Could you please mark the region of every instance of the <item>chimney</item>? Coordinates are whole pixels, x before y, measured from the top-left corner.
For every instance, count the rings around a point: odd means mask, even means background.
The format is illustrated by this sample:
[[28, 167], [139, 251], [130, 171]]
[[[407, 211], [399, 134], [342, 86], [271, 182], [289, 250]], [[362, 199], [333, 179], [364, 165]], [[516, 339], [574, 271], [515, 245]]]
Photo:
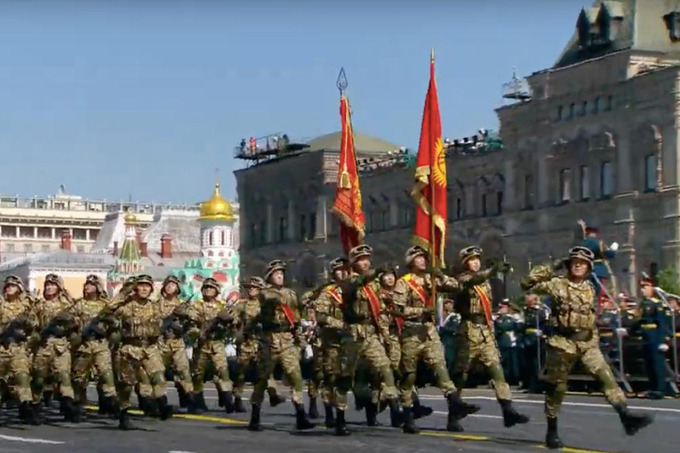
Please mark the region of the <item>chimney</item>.
[[114, 241], [113, 244], [113, 253], [112, 251], [113, 256], [118, 256], [118, 241]]
[[62, 232], [61, 241], [61, 249], [64, 250], [71, 251], [71, 235], [70, 231], [64, 231]]
[[140, 245], [140, 253], [142, 257], [148, 257], [148, 243], [146, 242], [141, 242]]
[[172, 258], [172, 236], [168, 234], [163, 234], [161, 237], [161, 248], [160, 255], [162, 259], [168, 258]]

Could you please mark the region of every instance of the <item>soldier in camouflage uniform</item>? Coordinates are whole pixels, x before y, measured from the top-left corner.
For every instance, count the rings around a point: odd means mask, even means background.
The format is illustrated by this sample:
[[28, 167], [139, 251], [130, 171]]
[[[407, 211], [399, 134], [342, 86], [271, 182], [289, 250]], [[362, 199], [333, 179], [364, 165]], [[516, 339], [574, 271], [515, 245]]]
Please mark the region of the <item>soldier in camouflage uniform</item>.
[[[522, 283], [522, 288], [550, 296], [552, 303], [552, 308], [549, 323], [551, 334], [547, 342], [545, 380], [547, 384], [545, 407], [548, 424], [546, 442], [547, 448], [559, 448], [563, 446], [557, 432], [557, 417], [566, 392], [569, 373], [577, 361], [581, 361], [586, 370], [602, 383], [605, 397], [616, 410], [627, 434], [632, 435], [652, 422], [652, 416], [632, 413], [627, 408], [625, 396], [617, 384], [610, 368], [599, 349], [594, 300], [596, 291], [588, 278], [593, 268], [593, 254], [587, 247], [573, 247], [569, 252], [569, 259], [559, 261], [552, 266], [541, 266], [534, 268]], [[556, 276], [554, 272], [564, 267], [568, 266], [567, 276]]]
[[193, 363], [193, 383], [195, 394], [196, 409], [207, 410], [203, 393], [205, 372], [208, 365], [211, 362], [215, 370], [213, 380], [218, 392], [218, 406], [224, 408], [227, 413], [232, 413], [234, 409], [233, 396], [233, 384], [229, 376], [228, 366], [225, 349], [226, 347], [227, 327], [217, 316], [225, 307], [224, 303], [217, 298], [221, 290], [220, 284], [213, 278], [205, 278], [201, 289], [202, 299], [195, 301], [189, 310], [189, 317], [192, 324], [194, 333], [199, 333], [198, 343], [194, 350], [192, 359]]
[[171, 367], [180, 402], [180, 406], [189, 407], [191, 412], [195, 410], [195, 404], [193, 398], [194, 391], [190, 366], [183, 337], [184, 333], [184, 324], [188, 317], [188, 306], [179, 298], [180, 282], [177, 277], [170, 275], [163, 282], [158, 303], [162, 318], [161, 337], [159, 343], [160, 350], [165, 367]]
[[82, 406], [86, 403], [86, 392], [91, 371], [94, 367], [98, 379], [99, 405], [100, 413], [113, 413], [116, 403], [116, 393], [114, 376], [112, 368], [112, 358], [107, 336], [108, 332], [108, 324], [99, 315], [107, 307], [109, 302], [104, 289], [97, 275], [87, 275], [83, 290], [83, 297], [76, 302], [73, 311], [80, 334], [75, 342], [73, 364], [73, 381], [77, 403]]
[[261, 326], [260, 343], [257, 362], [258, 366], [258, 379], [251, 396], [252, 412], [248, 429], [252, 431], [261, 431], [260, 410], [269, 378], [278, 362], [281, 366], [285, 376], [293, 390], [293, 401], [296, 412], [296, 427], [300, 430], [313, 428], [314, 424], [309, 422], [304, 409], [302, 391], [302, 378], [300, 366], [300, 349], [302, 340], [300, 330], [299, 310], [297, 296], [294, 291], [284, 286], [284, 272], [286, 267], [284, 262], [280, 260], [274, 260], [268, 264], [265, 275], [265, 280], [268, 286], [262, 290], [259, 296], [261, 303], [261, 309], [258, 321]]
[[[336, 391], [337, 416], [336, 435], [349, 435], [345, 420], [345, 411], [347, 407], [347, 393], [351, 390], [358, 360], [365, 359], [370, 365], [370, 369], [375, 381], [372, 387], [381, 389], [382, 396], [392, 410], [398, 410], [397, 392], [394, 381], [394, 375], [390, 366], [390, 361], [383, 345], [380, 315], [384, 308], [384, 304], [380, 297], [381, 287], [377, 278], [380, 272], [370, 269], [372, 250], [370, 246], [364, 244], [354, 247], [349, 253], [349, 257], [354, 273], [341, 284], [343, 303], [343, 318], [346, 328], [340, 342], [340, 375], [337, 382]], [[367, 408], [367, 421], [369, 425], [377, 425], [378, 400], [370, 402]]]
[[[455, 298], [455, 309], [461, 316], [461, 330], [457, 347], [457, 360], [454, 370], [454, 382], [460, 393], [465, 383], [467, 372], [473, 360], [479, 360], [485, 367], [493, 382], [497, 400], [501, 406], [505, 426], [510, 427], [528, 422], [530, 418], [517, 412], [512, 404], [510, 388], [505, 380], [493, 329], [491, 291], [488, 280], [498, 272], [507, 273], [510, 269], [510, 264], [503, 262], [481, 271], [481, 248], [473, 245], [460, 251], [459, 255], [465, 270], [458, 278], [461, 287]], [[462, 431], [462, 426], [450, 417], [448, 428], [452, 431]]]
[[39, 424], [39, 420], [36, 407], [32, 407], [31, 380], [30, 371], [31, 365], [28, 341], [33, 329], [37, 327], [38, 323], [32, 310], [31, 301], [25, 292], [21, 281], [18, 277], [11, 275], [5, 278], [3, 286], [3, 293], [0, 297], [0, 378], [19, 402], [19, 415], [24, 422], [36, 425]]
[[130, 399], [134, 386], [139, 382], [140, 376], [148, 376], [152, 386], [152, 394], [146, 403], [158, 409], [162, 421], [172, 417], [173, 410], [167, 401], [163, 362], [159, 349], [158, 341], [160, 336], [161, 320], [162, 316], [158, 306], [152, 298], [153, 288], [153, 278], [147, 275], [140, 275], [135, 280], [134, 292], [123, 299], [119, 299], [104, 310], [104, 315], [114, 317], [120, 322], [122, 342], [118, 352], [119, 366], [118, 398], [120, 410], [119, 428], [125, 430], [131, 429], [128, 411], [130, 406]]
[[48, 274], [45, 278], [43, 297], [37, 301], [33, 309], [38, 322], [38, 328], [40, 332], [40, 341], [34, 356], [32, 389], [33, 393], [33, 402], [36, 406], [42, 399], [45, 380], [53, 380], [61, 397], [61, 402], [64, 414], [66, 420], [77, 423], [80, 417], [78, 408], [74, 401], [74, 392], [71, 382], [72, 358], [71, 352], [70, 335], [76, 329], [75, 319], [72, 313], [74, 301], [64, 288], [61, 278], [55, 274]]
[[[435, 323], [436, 301], [432, 300], [433, 284], [431, 275], [427, 273], [428, 261], [428, 252], [419, 246], [413, 246], [406, 251], [405, 260], [410, 272], [399, 278], [393, 292], [394, 314], [404, 320], [400, 337], [401, 353], [400, 369], [402, 374], [401, 389], [401, 401], [404, 413], [403, 432], [415, 435], [419, 430], [415, 424], [413, 414], [412, 390], [415, 384], [418, 361], [422, 359], [434, 372], [438, 389], [442, 390], [448, 402], [449, 414], [449, 425], [466, 416], [479, 410], [478, 406], [464, 403], [449, 376], [445, 361], [443, 347]], [[459, 286], [457, 280], [437, 271], [435, 277], [436, 290], [448, 292], [457, 291]]]

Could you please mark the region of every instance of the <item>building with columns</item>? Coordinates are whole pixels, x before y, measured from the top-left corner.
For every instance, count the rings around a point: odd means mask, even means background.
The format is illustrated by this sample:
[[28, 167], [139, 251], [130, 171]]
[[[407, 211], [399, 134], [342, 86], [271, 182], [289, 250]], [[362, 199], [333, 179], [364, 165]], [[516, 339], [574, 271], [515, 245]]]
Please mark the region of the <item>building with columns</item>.
[[[458, 250], [468, 244], [480, 244], [488, 256], [511, 260], [516, 271], [508, 276], [507, 288], [510, 293], [518, 293], [518, 280], [534, 264], [564, 255], [575, 240], [574, 234], [579, 218], [600, 229], [603, 241], [622, 244], [612, 264], [621, 291], [637, 292], [636, 279], [641, 271], [652, 272], [670, 266], [680, 267], [680, 149], [678, 144], [680, 64], [680, 6], [666, 0], [595, 1], [591, 7], [574, 11], [575, 31], [563, 49], [556, 49], [556, 64], [506, 86], [505, 105], [496, 109], [503, 148], [484, 146], [449, 146], [447, 153], [449, 219], [447, 245], [448, 262], [455, 263]], [[293, 276], [301, 286], [321, 277], [325, 263], [341, 252], [335, 219], [328, 212], [333, 198], [340, 139], [325, 148], [312, 146], [297, 153], [283, 154], [235, 172], [241, 206], [242, 272], [259, 274], [269, 259], [278, 258], [290, 261]], [[370, 154], [376, 162], [366, 162], [361, 154], [361, 135], [356, 138], [362, 170], [361, 185], [368, 232], [367, 241], [376, 251], [375, 261], [401, 263], [412, 229], [415, 206], [409, 195], [414, 170], [386, 152], [392, 145]]]

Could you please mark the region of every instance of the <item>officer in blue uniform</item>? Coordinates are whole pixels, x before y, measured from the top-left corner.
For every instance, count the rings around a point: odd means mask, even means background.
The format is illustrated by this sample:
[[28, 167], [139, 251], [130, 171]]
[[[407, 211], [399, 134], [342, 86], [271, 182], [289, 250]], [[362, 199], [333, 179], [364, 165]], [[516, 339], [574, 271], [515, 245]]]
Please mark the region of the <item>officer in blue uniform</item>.
[[520, 351], [519, 334], [523, 324], [520, 314], [510, 312], [510, 304], [508, 299], [504, 299], [500, 304], [499, 310], [494, 319], [494, 325], [497, 342], [501, 356], [501, 363], [507, 382], [511, 385], [517, 385], [520, 379]]
[[543, 340], [544, 336], [544, 330], [549, 314], [549, 310], [546, 305], [541, 304], [537, 294], [527, 293], [525, 297], [525, 306], [523, 312], [523, 317], [524, 321], [522, 339], [522, 388], [532, 393], [541, 393], [541, 382], [539, 378], [545, 352], [544, 350], [545, 344]]
[[660, 299], [656, 297], [653, 280], [644, 277], [640, 282], [643, 299], [640, 306], [640, 318], [637, 326], [644, 342], [644, 357], [649, 381], [648, 398], [653, 399], [661, 399], [668, 393], [669, 387], [667, 382], [668, 374], [668, 368], [666, 362], [666, 356], [669, 349], [670, 333], [668, 325], [668, 310]]
[[446, 299], [443, 304], [442, 311], [442, 317], [438, 331], [443, 345], [447, 369], [450, 377], [453, 376], [453, 371], [456, 358], [456, 345], [461, 319], [460, 315], [454, 311], [454, 302], [450, 299]]
[[591, 279], [597, 291], [598, 301], [602, 292], [600, 284], [605, 286], [610, 295], [614, 295], [612, 278], [613, 278], [609, 261], [615, 258], [618, 247], [618, 243], [615, 242], [608, 246], [598, 238], [599, 230], [591, 226], [587, 226], [582, 219], [578, 222], [581, 227], [583, 236], [582, 237], [581, 245], [587, 248], [593, 253], [594, 259]]

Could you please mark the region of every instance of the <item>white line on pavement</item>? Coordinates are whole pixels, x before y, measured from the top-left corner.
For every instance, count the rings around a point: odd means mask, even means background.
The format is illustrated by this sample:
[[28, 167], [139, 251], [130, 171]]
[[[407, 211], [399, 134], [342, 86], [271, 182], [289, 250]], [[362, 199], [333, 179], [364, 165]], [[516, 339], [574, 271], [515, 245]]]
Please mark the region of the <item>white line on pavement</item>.
[[0, 435], [0, 439], [11, 441], [25, 442], [27, 443], [50, 444], [55, 445], [64, 444], [65, 442], [60, 441], [56, 441], [44, 439], [34, 438], [27, 438], [14, 436]]
[[[486, 418], [495, 419], [501, 419], [504, 417], [495, 415], [475, 414], [470, 414], [472, 415], [467, 415], [466, 417]], [[448, 415], [448, 412], [442, 411], [433, 411], [434, 414], [441, 415]]]
[[167, 453], [195, 453], [193, 452], [183, 451], [177, 450], [172, 450]]
[[[631, 409], [647, 411], [654, 411], [676, 413], [680, 413], [680, 409], [656, 407], [636, 406], [627, 406]], [[611, 406], [607, 404], [597, 403], [565, 402], [561, 405], [566, 406], [585, 407], [604, 408], [610, 408]], [[496, 398], [483, 396], [472, 396], [463, 398], [466, 400], [481, 400], [496, 401]], [[515, 400], [515, 403], [522, 404], [536, 404], [543, 405], [544, 401], [531, 400], [525, 399], [527, 400]]]

